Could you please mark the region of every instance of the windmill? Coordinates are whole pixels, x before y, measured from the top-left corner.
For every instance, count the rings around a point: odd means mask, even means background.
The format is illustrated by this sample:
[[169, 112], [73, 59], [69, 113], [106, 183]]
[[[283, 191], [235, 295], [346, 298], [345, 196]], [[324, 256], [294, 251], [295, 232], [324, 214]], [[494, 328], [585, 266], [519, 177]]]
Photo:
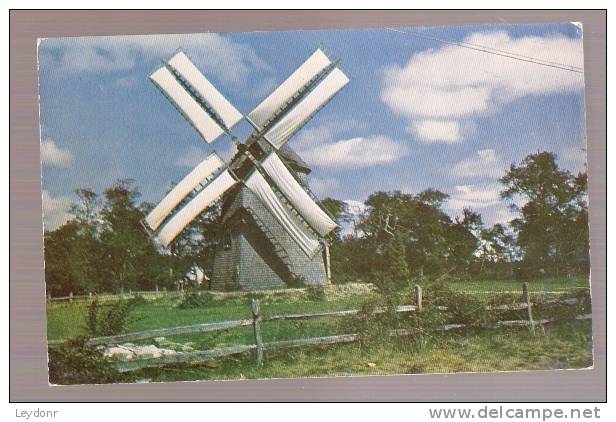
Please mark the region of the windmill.
[[[151, 74], [150, 79], [208, 144], [225, 134], [235, 145], [238, 152], [226, 163], [214, 151], [178, 183], [144, 219], [144, 228], [167, 248], [187, 226], [217, 200], [222, 197], [222, 234], [217, 240], [211, 286], [216, 289], [228, 287], [247, 289], [283, 287], [299, 280], [306, 284], [325, 284], [329, 282], [329, 259], [328, 236], [338, 225], [317, 203], [307, 184], [308, 166], [285, 143], [350, 81], [338, 67], [338, 61], [331, 61], [321, 49], [317, 50], [250, 113], [244, 116], [211, 84], [181, 49]], [[253, 132], [241, 143], [231, 129], [244, 117], [253, 128]], [[180, 207], [188, 196], [190, 201]]]

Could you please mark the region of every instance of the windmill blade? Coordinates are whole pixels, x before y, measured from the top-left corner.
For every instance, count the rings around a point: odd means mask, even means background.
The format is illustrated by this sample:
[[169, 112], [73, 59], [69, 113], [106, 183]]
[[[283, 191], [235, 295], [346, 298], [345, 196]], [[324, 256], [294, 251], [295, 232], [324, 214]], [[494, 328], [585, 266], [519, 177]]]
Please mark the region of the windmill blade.
[[293, 100], [299, 91], [303, 89], [307, 84], [329, 66], [331, 62], [321, 49], [317, 49], [306, 61], [287, 78], [284, 82], [250, 113], [246, 117], [249, 122], [258, 130], [262, 130], [266, 125], [280, 110], [283, 106]]
[[225, 163], [221, 159], [215, 152], [205, 159], [198, 165], [173, 188], [146, 217], [145, 221], [152, 230], [156, 230], [164, 220], [179, 203], [191, 192], [201, 184], [217, 170], [221, 168]]
[[349, 82], [349, 79], [340, 69], [336, 68], [325, 78], [288, 113], [263, 135], [275, 148], [279, 148], [295, 133], [306, 123]]
[[238, 182], [231, 174], [229, 170], [225, 170], [213, 180], [194, 198], [171, 218], [162, 228], [158, 234], [158, 237], [164, 246], [168, 246], [186, 226], [208, 207], [213, 203], [225, 192]]
[[315, 231], [322, 236], [325, 236], [338, 226], [317, 204], [297, 181], [290, 172], [274, 151], [261, 164], [262, 168], [298, 212]]
[[308, 256], [313, 256], [320, 246], [319, 242], [310, 235], [305, 228], [301, 227], [293, 218], [284, 204], [282, 204], [268, 183], [259, 171], [254, 171], [250, 177], [245, 181], [245, 185], [257, 196], [289, 235], [300, 247]]
[[163, 66], [151, 74], [150, 78], [155, 84], [168, 98], [198, 132], [206, 142], [210, 143], [224, 133], [223, 129], [201, 106], [181, 84], [174, 76], [170, 70]]
[[242, 115], [205, 77], [183, 51], [179, 51], [167, 63], [173, 70], [191, 86], [198, 95], [207, 105], [220, 119], [227, 129], [231, 128], [242, 119]]

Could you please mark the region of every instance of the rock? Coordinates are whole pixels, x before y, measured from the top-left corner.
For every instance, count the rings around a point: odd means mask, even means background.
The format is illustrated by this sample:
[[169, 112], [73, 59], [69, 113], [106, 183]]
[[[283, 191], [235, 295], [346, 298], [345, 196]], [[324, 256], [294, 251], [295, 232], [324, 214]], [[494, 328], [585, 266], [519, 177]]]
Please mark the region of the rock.
[[172, 355], [178, 353], [174, 350], [165, 348], [160, 348], [154, 345], [142, 345], [138, 346], [128, 343], [106, 349], [104, 356], [109, 359], [112, 360], [126, 361], [136, 359], [147, 359], [158, 358], [165, 355]]
[[373, 362], [370, 362], [366, 364], [369, 366], [367, 367], [374, 368], [377, 366], [374, 362], [373, 364]]
[[135, 354], [130, 350], [123, 347], [117, 346], [109, 348], [104, 352], [104, 356], [109, 359], [113, 360], [124, 361], [132, 360]]

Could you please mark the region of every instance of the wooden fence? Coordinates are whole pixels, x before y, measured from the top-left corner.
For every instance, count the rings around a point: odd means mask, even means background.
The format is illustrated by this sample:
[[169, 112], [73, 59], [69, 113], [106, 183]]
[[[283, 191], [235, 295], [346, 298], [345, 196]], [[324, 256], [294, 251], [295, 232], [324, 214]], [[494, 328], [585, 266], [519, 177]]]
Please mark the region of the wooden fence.
[[[91, 346], [112, 345], [161, 337], [187, 334], [223, 331], [246, 326], [253, 326], [254, 344], [232, 346], [199, 351], [178, 353], [134, 360], [115, 362], [117, 369], [121, 372], [138, 370], [143, 368], [185, 363], [196, 363], [226, 356], [239, 354], [255, 350], [257, 365], [262, 365], [265, 351], [309, 346], [351, 343], [357, 341], [360, 335], [356, 333], [270, 342], [262, 342], [261, 329], [265, 322], [286, 320], [291, 321], [324, 318], [357, 317], [362, 311], [358, 309], [328, 312], [263, 316], [260, 311], [260, 301], [252, 298], [251, 307], [252, 318], [157, 329], [89, 339], [86, 344]], [[534, 320], [533, 315], [533, 306], [528, 288], [528, 284], [524, 282], [522, 292], [523, 302], [503, 305], [488, 305], [483, 308], [487, 311], [509, 311], [526, 310], [526, 320], [496, 321], [493, 325], [482, 328], [504, 328], [527, 327], [534, 336], [536, 328], [557, 321], [556, 319]], [[398, 313], [421, 312], [423, 308], [423, 293], [420, 286], [415, 286], [414, 295], [414, 305], [400, 305], [394, 310]], [[578, 304], [577, 298], [545, 300], [541, 305], [562, 305], [569, 306]], [[471, 328], [465, 324], [452, 324], [438, 326], [435, 330], [443, 332]], [[388, 332], [391, 337], [417, 334], [421, 329], [399, 329]], [[49, 347], [61, 346], [66, 340], [54, 340], [48, 342]], [[592, 314], [576, 315], [575, 320], [591, 320]], [[371, 313], [378, 314], [387, 312], [386, 308], [376, 308]], [[448, 307], [436, 306], [437, 310], [446, 311]]]
[[[182, 295], [187, 291], [180, 289], [171, 289], [164, 288], [153, 290], [128, 290], [123, 293], [91, 293], [79, 295], [75, 295], [71, 292], [66, 296], [61, 296], [53, 297], [47, 294], [47, 304], [89, 303], [95, 299], [102, 303], [111, 302], [136, 296], [140, 296], [147, 300], [153, 300], [165, 297], [170, 297], [174, 298]], [[235, 291], [229, 292], [211, 291], [206, 292], [220, 298], [233, 298], [248, 297], [253, 293], [248, 291]], [[464, 293], [474, 295], [485, 295], [489, 293], [496, 294], [512, 294], [519, 293], [519, 291], [506, 290], [497, 290], [492, 292], [480, 291], [471, 291], [465, 290]], [[571, 290], [571, 288], [561, 288], [563, 289], [545, 290], [536, 291], [531, 293], [546, 295], [559, 295]], [[305, 292], [307, 288], [293, 288], [291, 289], [275, 289], [267, 290], [268, 294], [296, 292]], [[588, 289], [585, 287], [577, 287], [573, 289]], [[376, 288], [371, 284], [367, 284], [373, 288]]]
[[100, 294], [94, 293], [90, 293], [86, 295], [75, 295], [71, 292], [68, 296], [53, 297], [50, 295], [47, 296], [47, 304], [61, 304], [84, 303], [88, 303], [92, 301], [96, 298], [100, 303], [112, 302], [136, 296], [140, 296], [147, 300], [153, 300], [165, 297], [177, 297], [184, 293], [182, 290], [168, 290], [166, 288], [150, 291], [137, 291], [129, 290], [124, 293], [106, 293]]

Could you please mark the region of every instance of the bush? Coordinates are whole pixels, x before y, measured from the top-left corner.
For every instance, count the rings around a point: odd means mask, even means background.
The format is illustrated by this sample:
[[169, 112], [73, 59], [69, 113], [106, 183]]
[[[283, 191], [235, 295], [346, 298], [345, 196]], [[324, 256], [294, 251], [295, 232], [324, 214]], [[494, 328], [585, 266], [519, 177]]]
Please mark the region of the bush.
[[[491, 321], [496, 321], [498, 316], [485, 310], [485, 306], [489, 303], [484, 300], [481, 300], [478, 296], [461, 292], [454, 289], [449, 286], [444, 282], [439, 282], [427, 287], [424, 291], [423, 298], [423, 307], [430, 310], [437, 310], [437, 307], [445, 307], [448, 309], [438, 311], [442, 316], [444, 323], [450, 323], [470, 325], [483, 325]], [[499, 304], [503, 304], [502, 297]]]
[[292, 275], [286, 282], [288, 288], [301, 288], [306, 286], [305, 279], [303, 278], [304, 277]]
[[307, 299], [313, 301], [323, 301], [327, 299], [327, 296], [325, 291], [325, 287], [320, 285], [309, 285], [306, 289]]
[[120, 380], [120, 374], [110, 363], [106, 361], [102, 353], [98, 348], [86, 345], [87, 338], [83, 337], [73, 339], [69, 340], [59, 347], [50, 348], [48, 353], [49, 359], [49, 382], [53, 384], [67, 385], [68, 384], [93, 384], [112, 383]]
[[98, 336], [108, 336], [120, 334], [125, 330], [127, 325], [137, 319], [129, 318], [131, 313], [137, 305], [142, 304], [145, 300], [140, 296], [136, 296], [127, 300], [122, 299], [110, 305], [106, 311], [104, 311], [97, 298], [89, 305], [86, 318], [87, 324], [86, 328], [88, 335], [93, 337]]
[[188, 309], [202, 307], [208, 305], [213, 302], [214, 298], [212, 294], [208, 292], [197, 292], [193, 291], [188, 293], [184, 295], [181, 301], [178, 305], [178, 307], [184, 309]]

